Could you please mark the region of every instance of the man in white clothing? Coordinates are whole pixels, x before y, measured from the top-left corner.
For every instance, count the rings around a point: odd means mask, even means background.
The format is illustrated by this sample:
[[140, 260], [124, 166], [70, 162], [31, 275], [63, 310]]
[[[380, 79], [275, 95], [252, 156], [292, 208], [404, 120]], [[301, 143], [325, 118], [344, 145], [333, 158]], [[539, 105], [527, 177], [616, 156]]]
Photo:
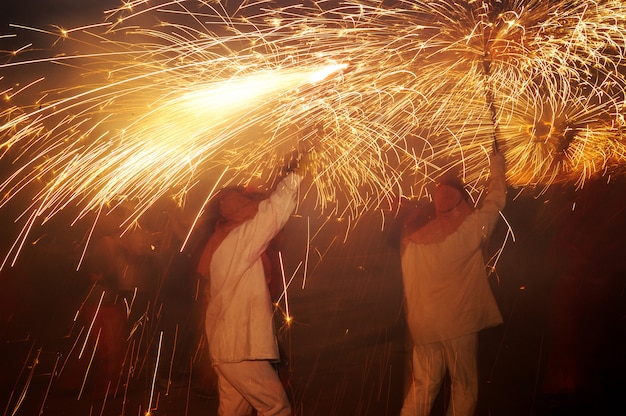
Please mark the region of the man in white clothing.
[[207, 281], [205, 293], [207, 301], [205, 327], [212, 364], [218, 376], [219, 416], [240, 416], [252, 414], [253, 408], [259, 416], [291, 416], [291, 405], [279, 378], [271, 363], [280, 359], [273, 319], [273, 313], [269, 291], [264, 272], [262, 256], [269, 243], [283, 227], [296, 207], [298, 191], [302, 173], [292, 172], [285, 177], [267, 199], [258, 202], [241, 191], [230, 189], [221, 192], [219, 210], [220, 218], [199, 262], [198, 271]]
[[502, 323], [502, 318], [488, 283], [482, 251], [483, 242], [492, 232], [506, 201], [506, 187], [504, 158], [495, 148], [490, 160], [491, 176], [487, 194], [479, 208], [473, 208], [459, 180], [439, 183], [433, 195], [435, 218], [416, 230], [410, 230], [403, 235], [401, 258], [408, 328], [414, 345], [412, 355], [412, 384], [405, 398], [401, 416], [429, 415], [447, 370], [451, 380], [451, 394], [447, 416], [470, 416], [474, 414], [478, 390], [477, 357], [478, 331]]

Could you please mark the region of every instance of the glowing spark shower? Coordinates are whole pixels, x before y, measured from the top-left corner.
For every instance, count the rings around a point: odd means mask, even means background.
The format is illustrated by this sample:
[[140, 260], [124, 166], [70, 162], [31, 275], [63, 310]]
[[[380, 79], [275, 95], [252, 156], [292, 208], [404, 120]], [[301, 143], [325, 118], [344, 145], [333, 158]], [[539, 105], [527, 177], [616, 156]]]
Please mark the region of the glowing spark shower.
[[[560, 181], [582, 183], [592, 175], [624, 172], [624, 143], [626, 6], [618, 1], [547, 1], [531, 0], [447, 2], [400, 1], [388, 7], [374, 1], [316, 2], [274, 8], [270, 2], [243, 2], [234, 8], [228, 3], [175, 0], [157, 4], [138, 0], [105, 12], [105, 20], [71, 29], [43, 30], [14, 24], [18, 37], [1, 37], [14, 41], [26, 32], [53, 42], [48, 55], [26, 42], [5, 53], [0, 81], [5, 103], [1, 113], [2, 159], [8, 166], [1, 186], [3, 207], [24, 193], [32, 200], [17, 220], [23, 227], [11, 251], [14, 260], [33, 229], [64, 210], [77, 211], [75, 222], [95, 212], [102, 215], [126, 201], [132, 204], [125, 229], [164, 196], [184, 205], [190, 191], [233, 183], [272, 182], [287, 155], [314, 139], [316, 164], [306, 196], [315, 199], [318, 208], [354, 223], [363, 210], [387, 208], [402, 195], [424, 194], [423, 187], [447, 169], [460, 169], [467, 183], [478, 185], [486, 173], [487, 152], [495, 135], [508, 159], [508, 180], [516, 187], [545, 187]], [[24, 72], [38, 74], [26, 81]]]

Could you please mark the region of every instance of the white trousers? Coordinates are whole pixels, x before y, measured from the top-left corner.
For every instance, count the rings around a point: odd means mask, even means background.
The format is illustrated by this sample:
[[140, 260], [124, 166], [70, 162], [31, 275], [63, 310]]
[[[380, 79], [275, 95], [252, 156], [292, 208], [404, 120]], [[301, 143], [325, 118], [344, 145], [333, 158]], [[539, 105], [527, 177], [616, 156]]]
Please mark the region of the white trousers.
[[475, 410], [478, 391], [477, 355], [478, 339], [478, 333], [473, 333], [462, 337], [431, 344], [414, 346], [412, 357], [412, 382], [404, 401], [401, 416], [425, 416], [429, 415], [435, 399], [440, 389], [447, 369], [451, 380], [451, 396], [446, 416], [473, 416]]
[[260, 360], [256, 361], [245, 361], [237, 363], [227, 363], [214, 366], [218, 377], [218, 387], [219, 399], [218, 416], [248, 416], [252, 414], [252, 410], [256, 409], [258, 416], [291, 416], [291, 409], [289, 401], [281, 382], [276, 372], [268, 361]]

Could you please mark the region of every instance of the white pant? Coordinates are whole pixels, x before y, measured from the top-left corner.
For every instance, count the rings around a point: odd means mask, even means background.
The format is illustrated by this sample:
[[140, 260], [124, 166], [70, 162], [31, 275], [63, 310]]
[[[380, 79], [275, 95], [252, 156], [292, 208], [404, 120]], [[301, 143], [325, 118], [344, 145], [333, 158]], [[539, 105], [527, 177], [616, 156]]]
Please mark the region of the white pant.
[[473, 333], [461, 337], [432, 344], [414, 346], [412, 358], [412, 384], [404, 400], [401, 416], [425, 416], [429, 415], [434, 401], [439, 391], [447, 369], [451, 380], [451, 396], [446, 416], [470, 416], [474, 415], [478, 391], [477, 354], [478, 334]]
[[218, 377], [219, 405], [218, 416], [248, 416], [252, 414], [253, 407], [257, 412], [258, 416], [291, 416], [291, 407], [281, 382], [276, 372], [268, 361], [261, 360], [257, 361], [245, 361], [237, 363], [227, 363], [214, 366]]

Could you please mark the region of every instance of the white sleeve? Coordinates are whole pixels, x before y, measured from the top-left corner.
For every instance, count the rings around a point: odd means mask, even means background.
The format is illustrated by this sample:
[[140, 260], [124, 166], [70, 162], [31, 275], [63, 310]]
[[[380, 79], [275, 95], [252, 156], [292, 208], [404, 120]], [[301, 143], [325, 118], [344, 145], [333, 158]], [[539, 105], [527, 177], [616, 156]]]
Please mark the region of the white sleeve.
[[297, 196], [300, 183], [302, 179], [299, 175], [292, 173], [284, 178], [277, 186], [269, 198], [260, 202], [258, 211], [254, 218], [248, 221], [233, 231], [237, 233], [237, 238], [242, 244], [238, 246], [246, 252], [242, 253], [242, 261], [252, 262], [256, 261], [266, 248], [269, 243], [278, 233], [284, 226], [295, 209], [297, 204]]
[[483, 236], [487, 236], [491, 234], [499, 217], [499, 213], [505, 206], [506, 202], [507, 188], [505, 174], [505, 162], [504, 158], [501, 154], [497, 154], [490, 157], [490, 178], [486, 197], [478, 210], [479, 220], [482, 230]]

